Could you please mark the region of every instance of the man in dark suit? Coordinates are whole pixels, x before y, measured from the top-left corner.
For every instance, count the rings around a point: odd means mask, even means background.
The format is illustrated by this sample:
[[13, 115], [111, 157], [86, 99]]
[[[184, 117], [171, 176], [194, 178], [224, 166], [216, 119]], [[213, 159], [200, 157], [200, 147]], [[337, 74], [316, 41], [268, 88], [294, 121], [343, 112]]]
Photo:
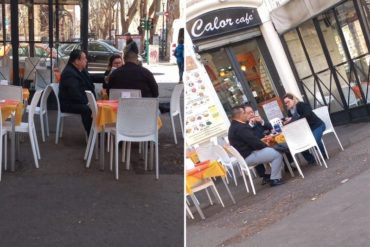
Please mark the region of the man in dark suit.
[[82, 121], [86, 132], [89, 134], [90, 132], [92, 121], [91, 115], [92, 113], [88, 105], [88, 100], [86, 95], [85, 90], [91, 91], [95, 95], [94, 89], [94, 85], [91, 81], [88, 73], [86, 70], [87, 60], [86, 55], [83, 51], [79, 50], [74, 50], [70, 53], [70, 57], [68, 63], [63, 71], [61, 75], [61, 80], [59, 86], [59, 97], [61, 109], [62, 112], [72, 113], [76, 113], [81, 115]]
[[138, 65], [138, 55], [133, 51], [125, 53], [124, 58], [125, 64], [121, 67], [113, 71], [109, 79], [108, 89], [136, 89], [141, 90], [142, 97], [158, 97], [159, 93], [158, 89], [158, 85], [152, 73], [147, 69]]

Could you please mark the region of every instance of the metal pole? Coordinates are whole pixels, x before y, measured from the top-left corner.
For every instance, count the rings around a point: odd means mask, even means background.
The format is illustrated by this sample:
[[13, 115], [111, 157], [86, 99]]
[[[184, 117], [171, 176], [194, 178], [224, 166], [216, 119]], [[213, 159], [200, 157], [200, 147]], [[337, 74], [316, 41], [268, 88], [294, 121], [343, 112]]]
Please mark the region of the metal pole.
[[164, 37], [165, 33], [164, 31], [165, 19], [165, 3], [163, 0], [162, 5], [162, 32], [161, 47], [162, 45], [161, 50], [161, 59], [164, 60], [164, 56], [165, 44], [165, 35]]

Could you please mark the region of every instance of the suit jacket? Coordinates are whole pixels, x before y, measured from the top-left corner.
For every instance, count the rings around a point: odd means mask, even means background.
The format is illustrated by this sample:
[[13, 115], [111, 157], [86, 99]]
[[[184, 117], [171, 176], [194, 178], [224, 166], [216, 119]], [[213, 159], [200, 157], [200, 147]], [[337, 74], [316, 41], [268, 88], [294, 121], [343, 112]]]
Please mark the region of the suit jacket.
[[61, 80], [59, 86], [59, 98], [62, 109], [65, 105], [82, 104], [87, 104], [88, 100], [86, 95], [85, 90], [91, 91], [95, 97], [94, 85], [91, 81], [88, 72], [84, 69], [81, 73], [73, 64], [68, 64], [63, 71], [61, 75]]
[[312, 130], [313, 130], [321, 126], [321, 125], [325, 123], [318, 117], [316, 115], [311, 109], [309, 105], [306, 103], [302, 102], [298, 102], [296, 105], [297, 114], [294, 116], [293, 117], [290, 111], [288, 111], [288, 116], [291, 117], [292, 117], [292, 121], [294, 121], [305, 117], [311, 129]]
[[232, 120], [228, 133], [229, 142], [234, 148], [238, 150], [241, 155], [245, 158], [249, 156], [252, 152], [256, 150], [260, 150], [266, 147], [267, 147], [254, 133], [251, 127], [247, 124]]
[[141, 90], [142, 97], [154, 97], [154, 98], [159, 96], [158, 85], [152, 73], [147, 69], [131, 62], [127, 62], [121, 67], [113, 71], [109, 78], [108, 89], [136, 89]]
[[261, 123], [254, 123], [256, 124], [252, 127], [251, 127], [255, 135], [259, 138], [263, 138], [265, 135], [265, 131], [271, 131], [273, 128], [270, 123], [269, 123], [265, 121], [263, 126]]

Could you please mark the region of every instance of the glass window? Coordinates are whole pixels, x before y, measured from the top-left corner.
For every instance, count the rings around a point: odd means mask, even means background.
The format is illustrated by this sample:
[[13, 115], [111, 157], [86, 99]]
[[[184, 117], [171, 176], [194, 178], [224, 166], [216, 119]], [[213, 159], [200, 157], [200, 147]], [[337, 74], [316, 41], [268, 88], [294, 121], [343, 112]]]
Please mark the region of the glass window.
[[299, 29], [301, 33], [305, 47], [309, 56], [310, 60], [315, 72], [318, 72], [324, 70], [328, 68], [328, 65], [325, 57], [316, 31], [312, 20], [310, 20], [299, 26]]
[[336, 12], [338, 16], [340, 26], [343, 32], [351, 57], [351, 58], [355, 58], [361, 55], [368, 53], [368, 51], [364, 37], [357, 14], [352, 1], [347, 1], [340, 5], [335, 8]]
[[370, 1], [368, 0], [361, 0], [362, 7], [364, 11], [365, 19], [367, 22], [367, 26], [370, 30]]
[[[206, 70], [211, 80], [225, 111], [230, 118], [231, 114], [231, 109], [235, 106], [241, 105], [249, 101], [244, 93], [243, 94], [243, 89], [241, 84], [236, 76], [234, 71], [232, 68], [231, 63], [225, 51], [222, 47], [220, 50], [201, 54], [202, 60]], [[192, 84], [187, 86], [192, 87]]]
[[310, 75], [311, 75], [311, 71], [303, 49], [302, 45], [300, 41], [296, 30], [291, 31], [284, 34], [284, 39], [287, 45], [289, 52], [299, 76], [299, 78], [304, 78]]
[[104, 45], [97, 43], [93, 43], [92, 45], [91, 43], [89, 50], [93, 51], [104, 52], [109, 52], [109, 51]]

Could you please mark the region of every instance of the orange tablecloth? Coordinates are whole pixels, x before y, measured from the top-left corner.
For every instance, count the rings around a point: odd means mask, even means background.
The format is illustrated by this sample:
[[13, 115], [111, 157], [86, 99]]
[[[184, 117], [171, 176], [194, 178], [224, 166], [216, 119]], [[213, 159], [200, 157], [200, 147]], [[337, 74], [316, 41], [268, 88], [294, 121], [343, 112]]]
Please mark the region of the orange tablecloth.
[[[97, 126], [102, 127], [108, 124], [115, 124], [117, 119], [118, 100], [98, 100], [97, 103], [98, 108], [97, 121], [96, 119]], [[162, 123], [160, 118], [159, 116], [157, 120], [158, 128], [162, 128]]]
[[28, 100], [30, 95], [30, 93], [28, 89], [27, 88], [23, 88], [23, 100]]
[[3, 100], [5, 101], [0, 101], [0, 109], [2, 113], [2, 120], [3, 122], [10, 117], [11, 113], [15, 111], [15, 125], [19, 125], [21, 123], [23, 111], [23, 103], [16, 100]]
[[215, 161], [207, 161], [196, 164], [196, 167], [187, 171], [186, 178], [186, 191], [187, 193], [191, 193], [192, 189], [191, 188], [198, 183], [203, 179], [204, 179], [221, 176], [226, 176], [226, 171], [222, 164], [221, 164], [217, 161], [213, 160]]

